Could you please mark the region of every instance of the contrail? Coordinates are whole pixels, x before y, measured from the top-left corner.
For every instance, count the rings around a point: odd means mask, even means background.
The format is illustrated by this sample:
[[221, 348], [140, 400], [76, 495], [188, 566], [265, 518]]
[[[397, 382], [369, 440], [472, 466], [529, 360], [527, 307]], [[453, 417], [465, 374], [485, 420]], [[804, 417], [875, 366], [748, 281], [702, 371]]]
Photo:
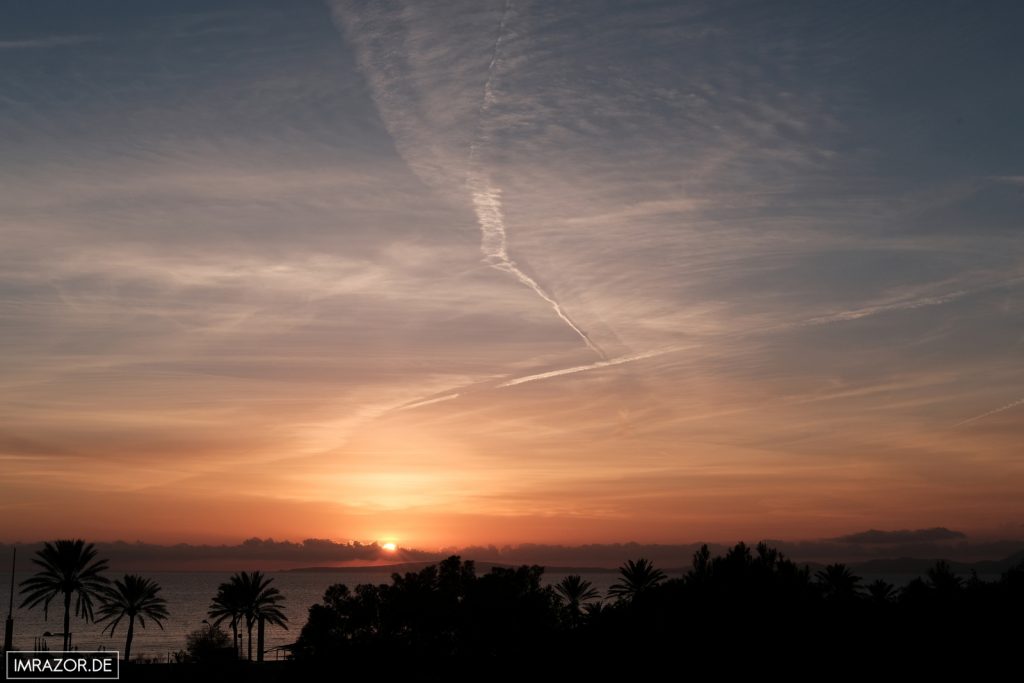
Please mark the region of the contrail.
[[926, 307], [944, 305], [968, 297], [1018, 285], [1024, 282], [1024, 278], [1018, 277], [1013, 277], [1002, 281], [978, 286], [972, 289], [962, 289], [935, 296], [924, 297], [871, 306], [820, 316], [803, 321], [801, 326], [811, 326], [853, 320], [893, 311], [918, 309]]
[[521, 384], [576, 373], [638, 361], [666, 354], [681, 349], [676, 347], [672, 348], [634, 354], [584, 365], [567, 368], [516, 378], [497, 385], [500, 388], [515, 386]]
[[[409, 70], [414, 58], [404, 59], [401, 47], [385, 50], [383, 44], [365, 41], [365, 36], [380, 30], [380, 24], [393, 17], [393, 13], [378, 8], [386, 3], [363, 5], [364, 12], [356, 11], [340, 0], [333, 0], [331, 6], [347, 38], [358, 47], [357, 56], [375, 91], [374, 99], [400, 154], [411, 170], [429, 186], [449, 191], [455, 189], [463, 200], [462, 190], [468, 190], [475, 216], [481, 232], [481, 249], [484, 264], [510, 274], [533, 291], [604, 361], [608, 357], [572, 319], [555, 298], [509, 256], [501, 189], [494, 184], [481, 158], [490, 142], [489, 115], [497, 101], [496, 84], [503, 46], [508, 34], [506, 27], [512, 14], [512, 0], [506, 0], [498, 26], [484, 80], [482, 96], [476, 108], [476, 124], [468, 141], [469, 147], [465, 167], [453, 163], [454, 159], [437, 140], [424, 138], [430, 130], [430, 119], [418, 105], [423, 85]], [[462, 137], [457, 148], [465, 149], [466, 139]], [[413, 80], [403, 80], [401, 74], [409, 74]]]
[[884, 304], [817, 317], [804, 321], [802, 325], [809, 326], [826, 324], [836, 322], [855, 320], [891, 311], [906, 310], [941, 305], [952, 302], [974, 293], [967, 290], [958, 290], [944, 295]]
[[1024, 397], [1008, 404], [962, 421], [953, 425], [953, 429], [982, 419], [1008, 410], [1024, 403]]
[[503, 215], [500, 189], [492, 187], [487, 181], [479, 177], [476, 171], [471, 171], [470, 187], [475, 211], [481, 231], [481, 251], [484, 256], [484, 262], [493, 268], [512, 274], [518, 281], [532, 289], [536, 294], [549, 304], [559, 318], [581, 337], [585, 344], [603, 360], [607, 359], [606, 355], [566, 313], [559, 303], [550, 295], [532, 278], [521, 270], [507, 254], [507, 236]]
[[[668, 348], [623, 356], [608, 360], [604, 360], [589, 364], [560, 369], [511, 379], [496, 385], [490, 385], [497, 389], [510, 387], [530, 382], [599, 369], [647, 359], [677, 351], [683, 350], [688, 347], [677, 346]], [[444, 395], [438, 397], [412, 401], [392, 409], [396, 412], [425, 406], [460, 398], [469, 385], [459, 391], [461, 392]]]
[[402, 405], [394, 410], [399, 411], [421, 407], [446, 401], [455, 399], [459, 397], [460, 393], [454, 393], [435, 398], [415, 401]]
[[507, 0], [500, 23], [485, 81], [482, 101], [478, 111], [477, 134], [470, 145], [467, 184], [471, 194], [473, 206], [481, 232], [481, 250], [486, 264], [495, 269], [509, 273], [549, 304], [559, 318], [569, 326], [604, 362], [608, 357], [568, 315], [554, 297], [546, 292], [535, 280], [521, 270], [508, 254], [506, 230], [500, 189], [492, 185], [487, 173], [480, 167], [480, 150], [486, 143], [486, 136], [483, 131], [483, 122], [496, 99], [493, 83], [501, 47], [506, 32], [505, 27], [512, 5], [511, 0]]

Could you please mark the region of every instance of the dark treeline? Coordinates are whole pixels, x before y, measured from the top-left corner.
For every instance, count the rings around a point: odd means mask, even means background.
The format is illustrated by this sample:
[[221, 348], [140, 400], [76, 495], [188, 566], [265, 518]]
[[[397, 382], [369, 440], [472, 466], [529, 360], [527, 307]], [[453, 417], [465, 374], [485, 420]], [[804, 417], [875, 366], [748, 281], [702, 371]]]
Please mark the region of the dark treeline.
[[544, 586], [542, 567], [499, 568], [478, 576], [473, 563], [455, 556], [417, 572], [393, 575], [391, 584], [328, 587], [321, 604], [313, 605], [293, 651], [297, 665], [309, 670], [339, 666], [373, 668], [383, 662], [423, 677], [473, 672], [506, 675], [518, 672], [527, 680], [540, 672], [568, 674], [684, 662], [727, 668], [736, 657], [747, 664], [762, 656], [769, 669], [789, 670], [828, 658], [846, 668], [901, 663], [920, 669], [957, 659], [960, 663], [995, 661], [1016, 650], [1021, 635], [1024, 609], [1024, 562], [995, 581], [959, 577], [940, 561], [926, 575], [899, 589], [881, 580], [867, 584], [843, 564], [833, 564], [813, 574], [764, 543], [753, 548], [741, 543], [714, 558], [706, 546], [695, 553], [692, 566], [684, 575], [670, 578], [645, 560], [626, 562], [607, 596], [600, 596], [587, 581], [571, 575], [555, 586]]
[[[392, 574], [390, 584], [332, 585], [310, 612], [286, 661], [262, 662], [265, 626], [287, 627], [282, 596], [262, 572], [239, 572], [221, 584], [211, 602], [207, 626], [189, 634], [187, 648], [171, 665], [124, 666], [125, 680], [170, 681], [196, 680], [307, 681], [360, 675], [376, 680], [444, 680], [474, 677], [490, 680], [581, 680], [584, 676], [604, 680], [609, 673], [666, 672], [713, 673], [735, 669], [735, 675], [803, 673], [828, 678], [855, 670], [869, 674], [902, 669], [915, 680], [924, 672], [950, 672], [952, 667], [969, 667], [974, 679], [1017, 655], [1024, 630], [1024, 561], [1009, 569], [995, 582], [957, 574], [946, 561], [937, 562], [922, 576], [899, 588], [883, 581], [865, 582], [844, 564], [832, 564], [812, 573], [764, 542], [753, 548], [741, 543], [714, 557], [706, 545], [694, 552], [690, 569], [670, 577], [645, 558], [626, 562], [605, 596], [577, 574], [546, 586], [542, 566], [499, 567], [478, 574], [475, 564], [455, 556], [417, 571]], [[157, 583], [132, 574], [110, 583], [93, 545], [64, 539], [47, 545], [33, 558], [40, 571], [22, 583], [23, 606], [59, 609], [64, 622], [64, 649], [69, 648], [71, 615], [93, 621], [93, 607], [112, 635], [117, 625], [126, 624], [124, 656], [129, 661], [134, 627], [167, 619], [168, 611]]]

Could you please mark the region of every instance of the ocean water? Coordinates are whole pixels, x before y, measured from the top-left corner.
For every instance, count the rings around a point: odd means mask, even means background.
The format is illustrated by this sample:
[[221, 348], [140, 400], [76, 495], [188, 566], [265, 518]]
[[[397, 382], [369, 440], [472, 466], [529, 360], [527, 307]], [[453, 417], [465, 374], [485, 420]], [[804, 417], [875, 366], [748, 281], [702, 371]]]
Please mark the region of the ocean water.
[[[166, 600], [170, 618], [163, 622], [163, 629], [147, 620], [146, 629], [136, 625], [131, 657], [141, 656], [165, 659], [184, 649], [187, 633], [206, 626], [202, 623], [207, 617], [207, 609], [220, 584], [229, 578], [231, 572], [138, 572], [159, 583], [162, 588], [160, 595]], [[364, 583], [390, 583], [390, 571], [342, 572], [265, 572], [285, 598], [284, 611], [288, 618], [289, 630], [268, 626], [266, 632], [266, 649], [293, 643], [305, 622], [309, 607], [321, 601], [325, 589], [333, 583], [344, 583], [351, 588]], [[61, 636], [43, 637], [44, 632], [59, 633], [62, 629], [63, 607], [58, 598], [51, 602], [48, 619], [44, 619], [42, 607], [27, 609], [18, 607], [20, 601], [16, 586], [14, 609], [14, 645], [16, 649], [32, 649], [38, 638], [43, 638], [50, 649], [61, 649]], [[123, 650], [127, 623], [124, 619], [113, 636], [103, 632], [103, 625], [88, 623], [71, 615], [72, 647], [82, 650], [116, 649]], [[583, 574], [603, 595], [617, 578], [614, 573]], [[0, 575], [1, 619], [7, 616], [10, 572]], [[565, 574], [545, 573], [545, 583], [557, 583]], [[15, 577], [16, 583], [28, 577], [29, 573], [18, 572]], [[253, 631], [253, 647], [256, 647], [256, 627]], [[243, 648], [247, 645], [243, 627]], [[267, 656], [272, 659], [277, 655], [271, 651]], [[230, 632], [225, 623], [223, 629]]]

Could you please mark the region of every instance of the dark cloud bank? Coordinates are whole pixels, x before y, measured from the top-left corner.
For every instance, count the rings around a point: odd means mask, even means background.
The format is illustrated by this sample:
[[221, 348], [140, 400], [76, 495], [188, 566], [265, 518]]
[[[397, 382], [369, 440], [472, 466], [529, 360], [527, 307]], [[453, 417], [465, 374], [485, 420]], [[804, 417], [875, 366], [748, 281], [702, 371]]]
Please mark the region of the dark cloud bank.
[[[401, 547], [397, 552], [388, 552], [376, 543], [342, 543], [321, 539], [309, 539], [299, 542], [252, 538], [236, 545], [163, 545], [122, 541], [97, 543], [100, 555], [110, 560], [111, 567], [117, 570], [229, 570], [249, 568], [278, 569], [432, 562], [454, 554], [482, 563], [519, 564], [540, 564], [548, 567], [615, 568], [628, 559], [644, 557], [665, 568], [685, 568], [702, 543], [678, 544], [593, 544], [574, 546], [534, 544], [453, 547], [434, 552]], [[802, 541], [765, 540], [796, 561], [815, 563], [840, 561], [881, 566], [897, 561], [927, 560], [944, 559], [961, 563], [991, 562], [995, 571], [1000, 561], [1024, 552], [1024, 540], [970, 540], [965, 533], [939, 527], [929, 529], [888, 531], [870, 530], [829, 539]], [[25, 554], [34, 552], [42, 543], [16, 545]], [[730, 544], [708, 543], [713, 553], [724, 553]], [[12, 544], [0, 544], [5, 557]]]

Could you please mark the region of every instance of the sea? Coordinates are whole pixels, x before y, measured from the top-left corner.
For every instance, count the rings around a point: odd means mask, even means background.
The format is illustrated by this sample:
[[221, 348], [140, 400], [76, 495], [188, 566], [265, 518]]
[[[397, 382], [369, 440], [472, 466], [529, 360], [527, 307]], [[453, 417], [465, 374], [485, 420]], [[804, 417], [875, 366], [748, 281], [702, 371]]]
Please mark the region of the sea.
[[[172, 660], [175, 653], [185, 649], [187, 634], [206, 627], [207, 609], [219, 586], [229, 578], [231, 572], [181, 572], [138, 572], [160, 584], [170, 617], [163, 622], [163, 628], [147, 619], [145, 629], [136, 624], [132, 647], [132, 659], [139, 657], [162, 661]], [[391, 570], [368, 570], [362, 571], [291, 571], [265, 572], [285, 598], [283, 610], [288, 618], [288, 630], [267, 625], [265, 646], [268, 659], [283, 658], [285, 653], [277, 648], [294, 642], [306, 621], [310, 606], [320, 602], [327, 587], [341, 582], [352, 588], [360, 584], [390, 583]], [[53, 600], [46, 618], [41, 607], [30, 609], [19, 607], [20, 600], [16, 591], [14, 598], [14, 648], [22, 650], [35, 649], [62, 649], [62, 637], [45, 634], [61, 633], [63, 626], [63, 604], [59, 597]], [[124, 619], [113, 635], [103, 632], [104, 624], [88, 623], [71, 615], [72, 648], [80, 650], [123, 650], [127, 623]], [[618, 576], [611, 572], [580, 572], [583, 578], [590, 581], [603, 596]], [[0, 574], [1, 619], [6, 618], [9, 604], [10, 573]], [[567, 574], [561, 573], [544, 574], [545, 583], [557, 583]], [[19, 572], [15, 574], [15, 584], [27, 578], [31, 574]], [[257, 647], [255, 626], [253, 632], [253, 648]], [[248, 646], [243, 627], [243, 647]], [[229, 625], [224, 623], [224, 631], [230, 633]]]

